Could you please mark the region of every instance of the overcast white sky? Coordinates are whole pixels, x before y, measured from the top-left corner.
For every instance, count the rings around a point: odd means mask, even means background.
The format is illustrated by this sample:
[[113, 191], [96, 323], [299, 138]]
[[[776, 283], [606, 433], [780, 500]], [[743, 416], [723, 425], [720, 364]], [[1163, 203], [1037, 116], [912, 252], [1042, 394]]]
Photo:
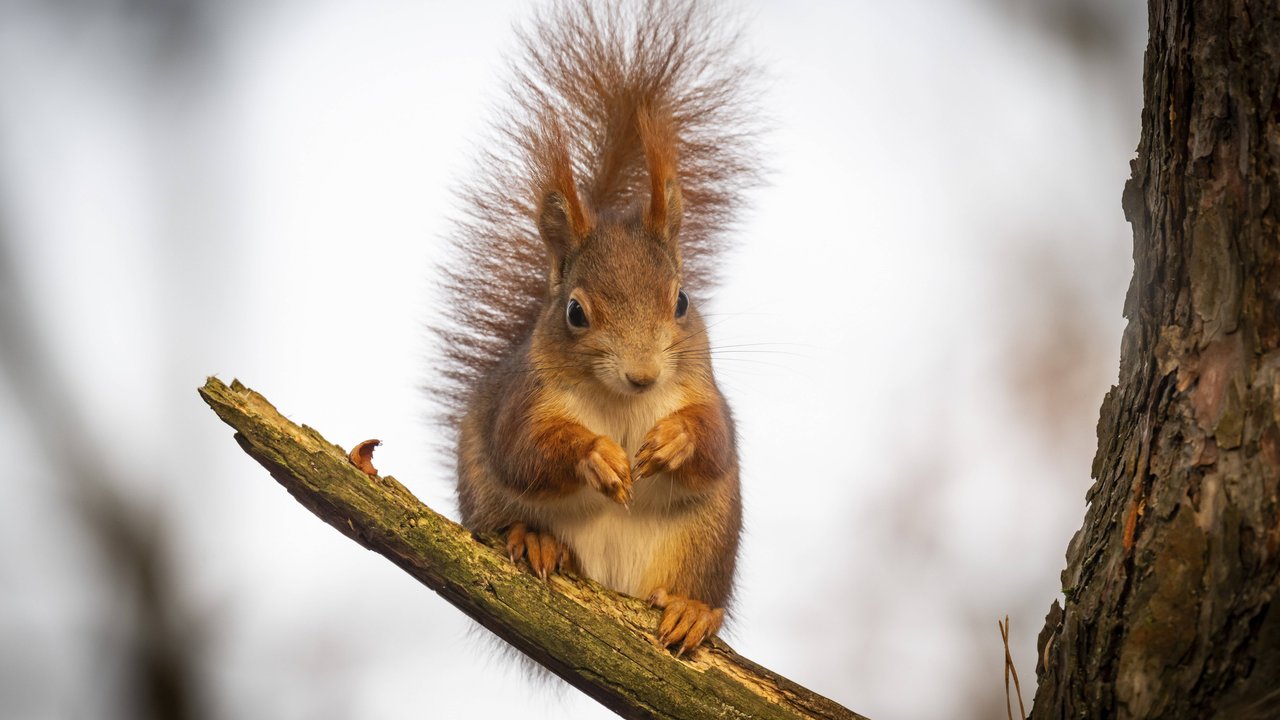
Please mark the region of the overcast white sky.
[[[438, 303], [428, 275], [489, 109], [502, 95], [502, 58], [527, 3], [298, 0], [230, 4], [211, 10], [199, 62], [182, 64], [160, 51], [147, 16], [119, 15], [113, 3], [62, 11], [32, 0], [0, 6], [0, 230], [12, 238], [42, 336], [111, 463], [147, 471], [126, 477], [127, 493], [159, 514], [180, 567], [182, 597], [201, 627], [209, 695], [217, 718], [609, 716], [577, 694], [534, 687], [438, 597], [311, 517], [247, 458], [194, 393], [207, 374], [238, 378], [341, 445], [379, 436], [378, 464], [434, 507], [453, 513], [452, 480], [435, 462], [421, 381], [432, 373], [426, 324]], [[730, 643], [749, 657], [874, 718], [988, 717], [1004, 703], [997, 617], [1013, 616], [1014, 652], [1029, 705], [1034, 684], [1035, 636], [1058, 589], [1065, 547], [1083, 517], [1097, 408], [1117, 366], [1130, 243], [1119, 200], [1138, 132], [1143, 9], [1112, 11], [1121, 51], [1086, 57], [1035, 22], [1029, 5], [995, 0], [885, 2], [744, 2], [749, 47], [772, 76], [763, 101], [775, 128], [763, 150], [775, 173], [756, 199], [722, 290], [710, 302], [713, 344], [768, 343], [779, 352], [722, 361], [716, 368], [740, 422], [747, 527]], [[37, 458], [0, 478], [13, 517], [0, 525], [0, 646], [31, 648], [26, 656], [0, 655], [0, 716], [30, 718], [97, 717], [112, 695], [94, 665], [113, 613], [48, 467]], [[30, 443], [30, 429], [0, 382], [0, 446], [11, 459]]]

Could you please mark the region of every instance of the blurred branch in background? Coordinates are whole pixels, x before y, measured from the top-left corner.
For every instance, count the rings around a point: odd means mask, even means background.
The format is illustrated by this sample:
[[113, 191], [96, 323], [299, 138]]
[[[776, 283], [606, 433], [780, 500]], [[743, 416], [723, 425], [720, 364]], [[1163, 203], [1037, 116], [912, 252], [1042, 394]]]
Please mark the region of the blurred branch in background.
[[111, 35], [122, 41], [129, 38], [146, 57], [148, 69], [156, 74], [178, 74], [201, 65], [200, 60], [208, 53], [213, 14], [221, 11], [219, 5], [237, 4], [208, 0], [39, 0], [22, 9], [28, 12], [36, 10], [56, 18], [65, 27], [90, 26], [93, 32]]
[[1133, 47], [1130, 37], [1133, 26], [1131, 19], [1136, 10], [1143, 13], [1144, 4], [1120, 2], [1113, 0], [984, 0], [1015, 22], [1020, 22], [1067, 47], [1075, 54], [1083, 58], [1091, 58], [1109, 67], [1115, 67]]
[[[106, 449], [103, 428], [91, 428], [54, 353], [39, 312], [40, 300], [25, 284], [17, 249], [38, 239], [18, 237], [11, 226], [0, 224], [0, 376], [17, 402], [13, 413], [37, 442], [28, 461], [44, 465], [58, 482], [52, 494], [65, 508], [95, 570], [79, 580], [80, 601], [93, 608], [91, 626], [76, 644], [76, 652], [88, 652], [85, 666], [99, 669], [91, 677], [74, 678], [72, 705], [99, 717], [185, 720], [206, 717], [207, 698], [201, 679], [202, 635], [183, 602], [181, 572], [175, 561], [172, 529], [165, 521], [161, 502], [126, 490], [130, 479], [155, 473], [156, 463], [140, 457], [136, 466], [124, 467]], [[203, 0], [92, 2], [80, 0], [55, 0], [8, 7], [7, 18], [38, 17], [61, 29], [68, 38], [83, 38], [139, 53], [131, 74], [156, 75], [140, 85], [157, 94], [201, 61], [206, 45], [206, 8], [212, 4]], [[26, 692], [65, 694], [65, 689], [53, 687], [25, 688]], [[33, 669], [36, 683], [55, 683], [43, 670]], [[25, 653], [19, 645], [5, 643], [3, 652]], [[56, 544], [53, 540], [34, 538], [35, 548]], [[145, 487], [161, 487], [162, 477], [142, 482]], [[77, 538], [67, 536], [62, 543], [75, 543]], [[52, 562], [42, 555], [36, 563]]]
[[[197, 666], [202, 643], [176, 593], [175, 570], [166, 551], [168, 531], [155, 508], [125, 499], [119, 477], [148, 472], [145, 457], [134, 468], [111, 467], [95, 436], [83, 423], [64, 379], [57, 376], [43, 338], [35, 326], [31, 304], [14, 261], [10, 237], [0, 223], [0, 376], [19, 403], [18, 410], [39, 446], [32, 449], [62, 483], [60, 489], [73, 516], [83, 524], [111, 586], [93, 600], [120, 610], [97, 635], [106, 639], [107, 671], [101, 677], [120, 676], [123, 687], [108, 694], [122, 698], [121, 708], [96, 708], [105, 717], [184, 720], [204, 717]], [[6, 644], [5, 651], [23, 653], [23, 648]], [[50, 541], [32, 538], [37, 547]]]
[[1062, 459], [1089, 457], [1096, 442], [1095, 428], [1101, 392], [1115, 380], [1117, 340], [1110, 331], [1107, 320], [1118, 315], [1114, 308], [1098, 308], [1097, 274], [1072, 265], [1066, 236], [1053, 236], [1049, 242], [1038, 240], [1036, 230], [1028, 229], [1021, 236], [1028, 239], [1010, 259], [999, 294], [1022, 299], [1020, 304], [1010, 311], [1006, 335], [1001, 337], [1000, 368], [1016, 411], [1030, 421], [1030, 427], [1042, 438], [1045, 450]]

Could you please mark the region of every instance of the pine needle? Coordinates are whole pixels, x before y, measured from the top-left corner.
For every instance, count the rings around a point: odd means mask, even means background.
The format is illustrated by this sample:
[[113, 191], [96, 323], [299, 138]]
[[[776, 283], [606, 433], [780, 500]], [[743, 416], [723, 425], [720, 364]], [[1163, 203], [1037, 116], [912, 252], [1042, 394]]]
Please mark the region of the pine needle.
[[1027, 716], [1021, 695], [1020, 685], [1009, 647], [1009, 618], [1006, 614], [1003, 623], [997, 619], [997, 624], [1001, 634], [1005, 653], [1005, 662], [1004, 677], [1006, 700], [1006, 708], [1009, 720], [1013, 720], [1012, 707], [1009, 682], [1011, 674], [1017, 696], [1019, 708], [1019, 718], [1026, 718]]

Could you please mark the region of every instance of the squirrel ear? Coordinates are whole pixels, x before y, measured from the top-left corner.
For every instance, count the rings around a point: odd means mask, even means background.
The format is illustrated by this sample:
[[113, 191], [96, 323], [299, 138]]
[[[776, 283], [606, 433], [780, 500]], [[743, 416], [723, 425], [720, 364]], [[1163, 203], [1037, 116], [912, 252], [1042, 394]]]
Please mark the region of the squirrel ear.
[[541, 204], [538, 224], [540, 235], [552, 254], [558, 258], [562, 258], [580, 246], [584, 233], [580, 231], [582, 222], [574, 222], [575, 209], [573, 201], [557, 190], [553, 190], [545, 194]]
[[571, 253], [578, 249], [591, 229], [594, 219], [580, 202], [567, 158], [567, 156], [553, 168], [550, 186], [541, 199], [538, 218], [539, 233], [550, 254], [552, 282], [558, 281], [564, 259]]
[[669, 244], [674, 245], [677, 238], [682, 218], [683, 204], [679, 181], [673, 176], [664, 182], [655, 176], [652, 180], [652, 196], [645, 213], [645, 224], [647, 229], [657, 235]]
[[646, 158], [651, 186], [650, 201], [644, 211], [644, 222], [646, 229], [674, 247], [682, 220], [683, 205], [682, 194], [676, 168], [676, 141], [671, 118], [665, 114], [656, 114], [647, 109], [641, 109], [637, 115], [638, 127]]

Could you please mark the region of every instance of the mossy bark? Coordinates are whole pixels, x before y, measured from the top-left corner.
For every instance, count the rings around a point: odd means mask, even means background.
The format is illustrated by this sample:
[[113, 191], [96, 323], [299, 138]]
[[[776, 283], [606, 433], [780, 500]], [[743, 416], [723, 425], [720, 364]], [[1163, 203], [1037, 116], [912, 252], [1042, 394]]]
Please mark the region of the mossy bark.
[[346, 453], [312, 429], [289, 422], [260, 395], [235, 381], [229, 386], [211, 377], [199, 392], [212, 409], [235, 430], [237, 442], [303, 505], [354, 541], [386, 557], [494, 633], [620, 715], [633, 718], [861, 718], [845, 708], [737, 655], [717, 638], [690, 659], [676, 659], [654, 640], [659, 614], [636, 599], [621, 596], [591, 581], [557, 577], [545, 583], [513, 566], [493, 538], [474, 537], [469, 531], [426, 507], [393, 478], [365, 475], [349, 462]]
[[1134, 274], [1126, 302], [1119, 380], [1102, 405], [1087, 516], [1068, 549], [1062, 580], [1066, 605], [1053, 604], [1040, 639], [1039, 682], [1032, 718], [1280, 717], [1280, 522], [1280, 195], [1280, 3], [1276, 0], [1150, 0], [1142, 137], [1122, 203], [1134, 233]]

